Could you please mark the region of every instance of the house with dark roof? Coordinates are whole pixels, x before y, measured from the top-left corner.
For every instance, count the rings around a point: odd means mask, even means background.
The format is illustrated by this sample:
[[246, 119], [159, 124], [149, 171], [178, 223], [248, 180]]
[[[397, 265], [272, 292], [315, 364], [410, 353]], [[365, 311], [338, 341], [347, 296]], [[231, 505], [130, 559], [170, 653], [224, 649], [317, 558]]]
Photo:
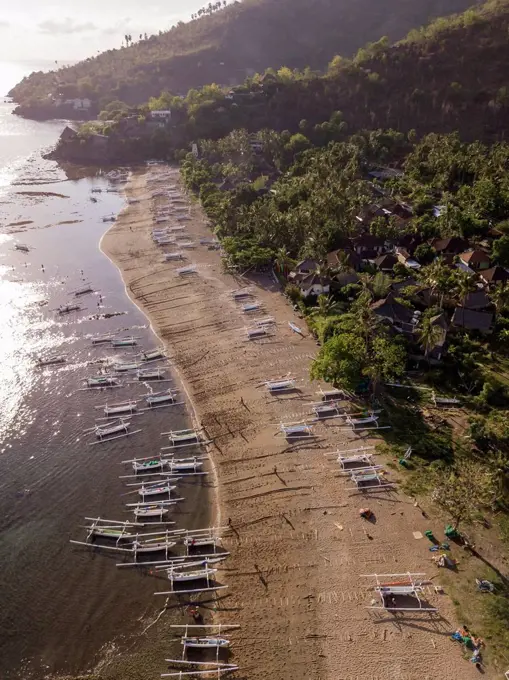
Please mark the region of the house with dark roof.
[[367, 226], [368, 226], [375, 217], [384, 217], [386, 218], [391, 215], [390, 211], [378, 204], [373, 203], [367, 205], [362, 208], [356, 218], [358, 222]]
[[385, 249], [385, 240], [371, 234], [367, 233], [352, 239], [352, 246], [354, 251], [363, 259], [370, 259], [375, 258], [379, 255], [382, 254]]
[[499, 283], [505, 284], [509, 279], [509, 272], [502, 267], [498, 265], [484, 270], [479, 273], [480, 280], [485, 284], [489, 286], [495, 285]]
[[331, 281], [327, 278], [321, 277], [314, 272], [303, 276], [303, 278], [296, 283], [300, 289], [301, 292], [304, 297], [308, 297], [317, 296], [323, 294], [328, 294], [330, 291]]
[[78, 137], [77, 132], [67, 125], [62, 132], [60, 136], [60, 140], [64, 142], [72, 141], [76, 139]]
[[404, 233], [391, 240], [391, 243], [398, 247], [403, 248], [411, 255], [413, 254], [415, 250], [423, 241], [422, 237], [418, 234]]
[[458, 255], [466, 250], [468, 246], [468, 242], [460, 237], [451, 237], [447, 238], [434, 240], [431, 245], [439, 255]]
[[396, 300], [394, 293], [389, 293], [387, 297], [372, 304], [371, 309], [380, 318], [387, 320], [395, 327], [406, 332], [412, 332], [414, 315], [413, 311]]
[[413, 277], [409, 277], [401, 281], [395, 281], [391, 283], [390, 289], [398, 295], [400, 295], [403, 290], [410, 287], [414, 287], [419, 285], [417, 281]]
[[410, 219], [413, 215], [411, 207], [406, 204], [402, 203], [396, 203], [391, 210], [393, 214], [405, 220]]
[[355, 271], [358, 271], [361, 267], [362, 260], [357, 253], [350, 249], [347, 248], [343, 249], [339, 249], [328, 253], [326, 260], [328, 266], [332, 268], [345, 266], [350, 268]]
[[404, 248], [398, 247], [396, 251], [397, 260], [402, 264], [411, 269], [420, 269], [421, 267], [420, 263], [413, 259], [410, 253]]
[[490, 267], [490, 257], [486, 252], [482, 250], [477, 249], [475, 250], [465, 251], [459, 255], [459, 259], [461, 263], [473, 270], [476, 271], [487, 269]]
[[308, 258], [296, 264], [295, 270], [297, 273], [304, 274], [308, 274], [316, 271], [318, 267], [318, 263], [314, 260], [310, 258]]
[[394, 254], [390, 253], [379, 255], [374, 261], [376, 268], [383, 272], [392, 272], [394, 267], [398, 262], [398, 258]]
[[467, 295], [463, 302], [463, 307], [474, 310], [483, 310], [491, 305], [491, 301], [490, 299], [484, 290], [475, 290]]
[[456, 307], [451, 322], [454, 327], [472, 331], [478, 331], [484, 334], [489, 334], [492, 330], [493, 314], [489, 312], [484, 312], [467, 309], [463, 307]]
[[357, 283], [359, 281], [359, 277], [357, 273], [353, 271], [347, 272], [341, 272], [332, 278], [330, 286], [330, 290], [332, 291], [336, 290], [337, 291], [343, 288], [348, 285]]

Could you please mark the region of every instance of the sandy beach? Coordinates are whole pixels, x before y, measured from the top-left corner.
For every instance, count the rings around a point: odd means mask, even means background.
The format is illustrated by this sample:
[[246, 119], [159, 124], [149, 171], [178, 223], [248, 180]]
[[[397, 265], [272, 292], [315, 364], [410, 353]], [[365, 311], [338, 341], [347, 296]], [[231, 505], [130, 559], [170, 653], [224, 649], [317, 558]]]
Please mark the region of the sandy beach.
[[[219, 253], [198, 244], [201, 237], [212, 238], [200, 206], [192, 202], [186, 230], [198, 247], [187, 251], [188, 262], [196, 264], [196, 274], [181, 278], [175, 270], [183, 263], [164, 262], [162, 250], [152, 242], [153, 215], [150, 208], [168, 199], [149, 197], [155, 186], [146, 183], [167, 168], [136, 172], [126, 190], [128, 196], [141, 202], [129, 205], [102, 240], [101, 247], [120, 269], [130, 296], [150, 318], [180, 378], [192, 414], [213, 442], [209, 449], [214, 470], [215, 526], [232, 524], [223, 544], [232, 553], [219, 572], [217, 580], [228, 585], [209, 612], [214, 620], [242, 625], [240, 631], [232, 636], [232, 661], [242, 667], [238, 677], [254, 680], [276, 679], [385, 680], [422, 680], [439, 677], [449, 680], [471, 680], [479, 673], [461, 654], [461, 649], [448, 638], [457, 626], [451, 599], [433, 586], [441, 584], [441, 574], [432, 563], [427, 539], [416, 539], [413, 533], [435, 528], [407, 496], [396, 491], [372, 493], [368, 499], [351, 489], [352, 481], [340, 475], [338, 464], [326, 453], [374, 445], [345, 428], [342, 417], [314, 424], [312, 440], [290, 443], [277, 434], [280, 422], [311, 421], [311, 402], [317, 402], [320, 385], [309, 381], [309, 366], [318, 346], [269, 277], [243, 281], [224, 272]], [[438, 607], [438, 614], [413, 612], [402, 616], [368, 608], [376, 594], [368, 590], [375, 581], [362, 575], [407, 573], [424, 573], [435, 585], [426, 586], [423, 597], [428, 606]], [[248, 284], [263, 307], [260, 316], [272, 316], [278, 321], [274, 335], [262, 341], [246, 342], [244, 328], [250, 324], [230, 292]], [[134, 677], [145, 680], [164, 670], [166, 648], [161, 640], [151, 648], [150, 661]], [[294, 377], [298, 391], [271, 396], [262, 382], [285, 376]], [[376, 515], [376, 522], [368, 523], [359, 518], [359, 508], [368, 505]], [[290, 329], [289, 321], [303, 328], [304, 338]], [[180, 186], [177, 169], [171, 171], [171, 185]], [[397, 473], [391, 472], [388, 478], [397, 482]], [[105, 677], [120, 677], [111, 669]], [[182, 206], [189, 203], [182, 190]]]

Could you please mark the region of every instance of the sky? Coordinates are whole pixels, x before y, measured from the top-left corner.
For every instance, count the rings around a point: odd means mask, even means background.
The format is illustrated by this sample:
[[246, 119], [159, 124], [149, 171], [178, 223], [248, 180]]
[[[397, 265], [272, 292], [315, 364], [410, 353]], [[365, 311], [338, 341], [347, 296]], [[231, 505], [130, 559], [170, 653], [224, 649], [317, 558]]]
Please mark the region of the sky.
[[86, 58], [106, 49], [119, 47], [124, 35], [131, 34], [134, 40], [141, 33], [156, 33], [169, 28], [180, 20], [187, 20], [193, 12], [209, 3], [204, 0], [47, 0], [0, 0], [0, 62], [27, 61], [33, 64], [57, 61], [62, 64]]

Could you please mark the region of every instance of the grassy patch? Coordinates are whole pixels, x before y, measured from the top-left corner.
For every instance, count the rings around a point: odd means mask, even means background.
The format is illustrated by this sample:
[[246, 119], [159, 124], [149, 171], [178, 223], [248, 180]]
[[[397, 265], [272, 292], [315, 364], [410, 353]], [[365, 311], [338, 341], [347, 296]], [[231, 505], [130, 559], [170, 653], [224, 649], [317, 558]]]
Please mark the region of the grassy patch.
[[[484, 661], [501, 673], [505, 671], [509, 665], [509, 588], [506, 582], [492, 569], [481, 562], [475, 557], [462, 554], [459, 556], [459, 569], [457, 573], [449, 572], [444, 570], [441, 575], [441, 580], [444, 584], [456, 610], [456, 616], [460, 626], [466, 625], [476, 637], [480, 637], [486, 642], [482, 652]], [[496, 585], [496, 593], [482, 593], [478, 591], [475, 581], [476, 578], [487, 579]]]

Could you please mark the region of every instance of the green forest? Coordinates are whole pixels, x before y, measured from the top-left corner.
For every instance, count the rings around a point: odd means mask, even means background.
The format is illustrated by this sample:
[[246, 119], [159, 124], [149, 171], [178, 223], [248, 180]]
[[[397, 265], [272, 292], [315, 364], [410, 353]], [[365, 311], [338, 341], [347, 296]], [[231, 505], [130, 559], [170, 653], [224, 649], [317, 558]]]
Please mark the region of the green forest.
[[247, 76], [270, 67], [323, 69], [336, 53], [350, 58], [365, 44], [387, 34], [390, 40], [402, 39], [409, 31], [426, 23], [432, 18], [460, 11], [472, 4], [472, 0], [422, 0], [418, 3], [410, 3], [404, 0], [268, 0], [245, 0], [241, 2], [210, 4], [199, 11], [192, 21], [182, 22], [168, 30], [162, 27], [158, 35], [119, 36], [119, 47], [73, 65], [47, 73], [38, 72], [24, 79], [10, 93], [25, 115], [43, 115], [54, 118], [54, 111], [48, 103], [48, 97], [58, 98], [89, 97], [98, 111], [114, 100], [120, 100], [132, 105], [142, 103], [166, 90], [176, 94], [185, 94], [189, 89], [216, 82], [225, 85], [242, 83]]

